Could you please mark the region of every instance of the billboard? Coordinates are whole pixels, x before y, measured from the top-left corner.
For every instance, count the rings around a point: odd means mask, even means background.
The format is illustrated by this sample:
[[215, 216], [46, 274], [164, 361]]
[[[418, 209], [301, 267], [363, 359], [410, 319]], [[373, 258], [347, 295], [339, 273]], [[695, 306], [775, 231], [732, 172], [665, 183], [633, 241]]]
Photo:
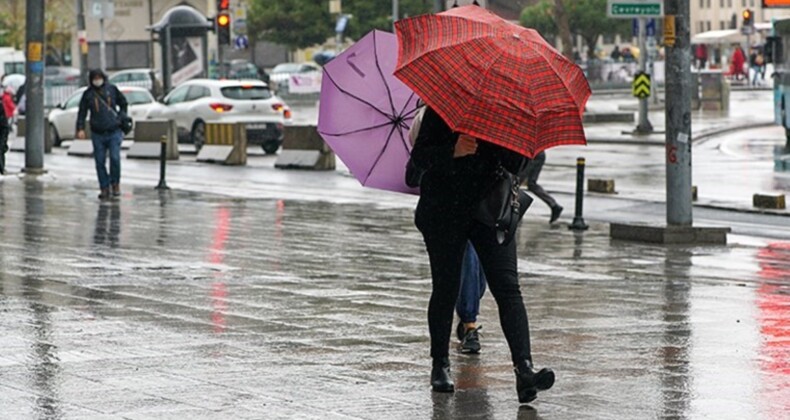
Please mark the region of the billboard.
[[790, 0], [762, 0], [762, 4], [763, 8], [778, 8], [785, 7], [790, 8]]

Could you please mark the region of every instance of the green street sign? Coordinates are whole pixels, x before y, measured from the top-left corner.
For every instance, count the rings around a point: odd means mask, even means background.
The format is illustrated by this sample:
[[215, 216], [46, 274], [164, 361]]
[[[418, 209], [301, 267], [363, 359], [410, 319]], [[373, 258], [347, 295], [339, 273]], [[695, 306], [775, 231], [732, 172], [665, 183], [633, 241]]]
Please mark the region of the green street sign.
[[659, 0], [608, 0], [607, 7], [607, 16], [614, 18], [628, 18], [651, 17], [659, 17], [663, 16], [663, 1]]

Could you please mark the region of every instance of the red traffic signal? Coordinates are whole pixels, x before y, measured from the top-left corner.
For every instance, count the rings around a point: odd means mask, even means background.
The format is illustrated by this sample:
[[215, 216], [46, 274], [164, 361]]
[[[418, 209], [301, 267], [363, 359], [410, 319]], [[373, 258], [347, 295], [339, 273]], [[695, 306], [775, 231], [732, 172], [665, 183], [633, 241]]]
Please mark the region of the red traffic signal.
[[217, 11], [220, 12], [228, 10], [230, 7], [230, 0], [217, 0]]

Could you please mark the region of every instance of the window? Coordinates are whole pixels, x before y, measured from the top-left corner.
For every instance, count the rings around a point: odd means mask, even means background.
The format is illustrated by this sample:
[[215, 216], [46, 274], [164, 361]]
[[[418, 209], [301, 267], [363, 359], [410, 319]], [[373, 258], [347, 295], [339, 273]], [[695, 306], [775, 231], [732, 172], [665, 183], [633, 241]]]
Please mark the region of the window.
[[726, 29], [725, 27], [725, 23], [724, 21], [720, 21], [720, 28], [718, 29], [722, 30]]
[[66, 103], [64, 107], [65, 109], [69, 109], [78, 107], [82, 97], [84, 91], [80, 91], [79, 93], [73, 95]]
[[724, 8], [724, 0], [720, 0], [720, 8]]
[[132, 81], [149, 81], [149, 77], [148, 74], [141, 72], [135, 72], [137, 73], [132, 73], [128, 74], [129, 80]]
[[711, 0], [707, 0], [707, 8], [711, 8]]
[[195, 85], [191, 86], [187, 95], [186, 94], [185, 102], [193, 101], [201, 98], [210, 96], [210, 90], [203, 86], [198, 86]]
[[169, 105], [184, 102], [189, 86], [182, 86], [175, 89], [165, 100], [165, 104]]
[[271, 98], [272, 95], [268, 88], [261, 86], [239, 85], [240, 86], [225, 87], [221, 88], [222, 95], [226, 98], [240, 100], [262, 100]]
[[712, 26], [711, 21], [707, 21], [707, 23], [706, 21], [707, 31], [711, 31], [712, 30]]
[[130, 91], [124, 92], [124, 96], [125, 96], [129, 105], [146, 104], [154, 102], [152, 98], [148, 92], [138, 91]]
[[753, 7], [755, 6], [755, 2], [754, 0], [750, 0], [750, 6]]
[[733, 7], [732, 0], [728, 0], [728, 7], [731, 8]]
[[702, 9], [704, 8], [704, 0], [700, 0], [699, 3], [699, 8]]
[[746, 7], [747, 2], [746, 0], [742, 0], [742, 7]]

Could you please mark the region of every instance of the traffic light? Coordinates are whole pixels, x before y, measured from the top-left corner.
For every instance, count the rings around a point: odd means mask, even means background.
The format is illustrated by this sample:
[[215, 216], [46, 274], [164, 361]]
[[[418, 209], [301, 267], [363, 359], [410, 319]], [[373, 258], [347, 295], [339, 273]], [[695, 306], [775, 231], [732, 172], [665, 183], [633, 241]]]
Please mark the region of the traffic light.
[[231, 35], [230, 31], [231, 21], [231, 16], [229, 10], [230, 4], [230, 0], [217, 0], [217, 12], [215, 24], [218, 42], [219, 45], [231, 45]]
[[217, 14], [216, 21], [216, 27], [218, 42], [221, 45], [230, 45], [231, 41], [231, 37], [230, 30], [231, 19], [230, 14], [226, 12], [222, 12]]
[[745, 27], [750, 27], [754, 26], [754, 18], [753, 11], [750, 9], [744, 9], [742, 13], [742, 26]]

